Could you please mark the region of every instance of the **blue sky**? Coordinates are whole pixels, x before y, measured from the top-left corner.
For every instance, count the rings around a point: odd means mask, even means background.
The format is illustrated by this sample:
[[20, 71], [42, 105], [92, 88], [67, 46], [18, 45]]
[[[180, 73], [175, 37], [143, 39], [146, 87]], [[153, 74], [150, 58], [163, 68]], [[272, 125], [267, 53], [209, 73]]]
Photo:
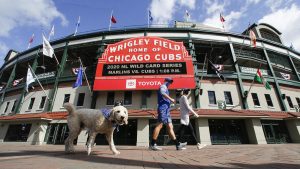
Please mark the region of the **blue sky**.
[[221, 28], [219, 17], [221, 11], [225, 18], [225, 30], [231, 32], [240, 33], [247, 28], [249, 23], [266, 23], [270, 24], [282, 32], [282, 37], [285, 45], [290, 46], [291, 42], [295, 48], [300, 52], [300, 36], [299, 32], [300, 28], [300, 0], [84, 0], [0, 0], [0, 65], [3, 65], [3, 60], [10, 48], [19, 51], [26, 50], [31, 36], [34, 32], [35, 37], [31, 47], [41, 44], [42, 40], [41, 36], [43, 31], [47, 37], [52, 26], [55, 25], [55, 35], [50, 39], [57, 39], [74, 33], [75, 29], [75, 25], [79, 15], [81, 18], [80, 26], [77, 32], [81, 33], [108, 28], [111, 12], [113, 9], [117, 23], [112, 25], [114, 29], [135, 26], [147, 25], [147, 10], [150, 9], [154, 20], [153, 23], [158, 24], [173, 24], [175, 20], [183, 21], [186, 9], [190, 15], [190, 21], [197, 22]]

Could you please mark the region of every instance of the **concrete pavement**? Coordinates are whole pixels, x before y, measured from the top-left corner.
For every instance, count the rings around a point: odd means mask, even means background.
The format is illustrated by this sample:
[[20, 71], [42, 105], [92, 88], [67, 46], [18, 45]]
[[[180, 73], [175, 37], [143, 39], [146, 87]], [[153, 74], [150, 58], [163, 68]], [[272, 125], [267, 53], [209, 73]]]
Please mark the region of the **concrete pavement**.
[[126, 169], [145, 168], [149, 169], [166, 168], [205, 168], [209, 169], [218, 168], [256, 168], [254, 169], [264, 168], [269, 169], [289, 168], [300, 169], [300, 144], [261, 145], [216, 145], [208, 146], [198, 151], [196, 146], [187, 146], [187, 150], [180, 151], [176, 151], [174, 146], [165, 146], [163, 151], [150, 151], [147, 147], [125, 146], [117, 146], [117, 149], [122, 153], [116, 156], [111, 153], [108, 146], [97, 146], [93, 148], [93, 152], [91, 156], [87, 156], [84, 146], [76, 146], [77, 153], [71, 154], [64, 154], [64, 145], [44, 145], [40, 146], [32, 145], [25, 145], [10, 143], [0, 143], [0, 168], [3, 169], [60, 169], [82, 169], [87, 168]]

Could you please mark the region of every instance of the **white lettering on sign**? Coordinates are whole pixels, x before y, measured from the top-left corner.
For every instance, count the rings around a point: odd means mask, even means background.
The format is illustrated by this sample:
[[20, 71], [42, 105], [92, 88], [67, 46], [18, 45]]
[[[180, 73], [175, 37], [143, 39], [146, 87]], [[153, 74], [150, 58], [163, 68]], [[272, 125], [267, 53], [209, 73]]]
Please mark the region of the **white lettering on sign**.
[[144, 54], [146, 55], [139, 54], [141, 55], [120, 55], [112, 56], [112, 55], [108, 57], [108, 62], [126, 62], [139, 61], [141, 62], [145, 61], [149, 61], [150, 59], [150, 55], [148, 54]]
[[150, 40], [151, 39], [134, 39], [136, 40], [131, 40], [115, 46], [110, 46], [109, 49], [110, 53], [112, 53], [127, 49], [129, 47], [139, 46], [148, 45]]
[[157, 46], [158, 46], [172, 50], [179, 51], [180, 49], [180, 45], [174, 44], [167, 41], [164, 41], [159, 39], [155, 39], [154, 41], [154, 45]]
[[182, 58], [181, 54], [175, 54], [177, 55], [171, 54], [156, 54], [155, 56], [155, 60], [160, 61], [168, 61], [181, 60]]
[[[256, 74], [257, 72], [257, 68], [245, 67], [240, 66], [241, 72], [244, 73]], [[261, 69], [260, 70], [263, 76], [264, 75], [268, 75], [268, 74], [267, 70]]]
[[160, 86], [161, 84], [161, 82], [159, 81], [140, 81], [139, 83], [138, 81], [138, 86]]

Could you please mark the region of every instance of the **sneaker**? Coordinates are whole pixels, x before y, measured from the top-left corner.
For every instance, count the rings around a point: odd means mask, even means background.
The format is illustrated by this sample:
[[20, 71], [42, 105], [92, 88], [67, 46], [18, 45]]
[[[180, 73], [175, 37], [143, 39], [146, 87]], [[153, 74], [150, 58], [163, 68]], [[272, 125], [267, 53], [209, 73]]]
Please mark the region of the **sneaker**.
[[158, 148], [157, 144], [153, 144], [155, 145], [150, 145], [149, 148], [150, 150], [157, 151], [161, 151], [163, 149], [159, 147]]
[[186, 148], [184, 144], [180, 143], [177, 147], [176, 145], [176, 150], [185, 150]]
[[208, 145], [204, 144], [197, 143], [197, 149], [199, 150], [205, 147], [206, 146]]
[[180, 142], [179, 141], [180, 145], [185, 146], [187, 145], [187, 142], [183, 142], [183, 143]]

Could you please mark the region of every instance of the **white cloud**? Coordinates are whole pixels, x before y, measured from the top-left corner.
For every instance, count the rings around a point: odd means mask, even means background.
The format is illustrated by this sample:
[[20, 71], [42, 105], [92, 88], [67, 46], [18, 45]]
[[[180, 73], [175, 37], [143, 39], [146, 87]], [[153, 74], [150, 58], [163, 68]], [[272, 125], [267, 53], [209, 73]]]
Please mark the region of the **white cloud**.
[[214, 16], [216, 12], [217, 14], [218, 12], [218, 14], [223, 12], [224, 10], [224, 8], [226, 5], [225, 1], [224, 3], [222, 3], [217, 0], [205, 0], [204, 3], [206, 9], [206, 13], [209, 15], [213, 14]]
[[287, 6], [292, 3], [293, 0], [267, 0], [266, 2], [265, 0], [265, 5], [270, 8], [272, 12], [274, 12], [278, 9], [279, 9], [284, 6]]
[[[256, 4], [260, 2], [262, 0], [247, 0], [247, 2], [246, 0], [247, 4]], [[273, 1], [275, 0], [271, 0]]]
[[[218, 28], [221, 28], [222, 30], [222, 24], [220, 20], [220, 13], [222, 13], [222, 14], [225, 19], [224, 26], [226, 31], [229, 31], [238, 24], [238, 20], [242, 17], [246, 7], [243, 7], [239, 10], [241, 11], [230, 11], [230, 13], [229, 14], [225, 14], [228, 13], [225, 8], [230, 5], [230, 2], [228, 1], [212, 0], [205, 0], [204, 3], [207, 15], [207, 17], [203, 22], [204, 24]], [[251, 1], [253, 0], [249, 0]]]
[[0, 53], [3, 54], [7, 51], [8, 51], [8, 47], [6, 46], [7, 45], [2, 42], [0, 42]]
[[67, 25], [68, 22], [63, 14], [58, 11], [55, 6], [53, 0], [29, 0], [31, 1], [25, 0], [1, 0], [0, 3], [0, 36], [9, 36], [10, 31], [17, 27], [26, 26], [49, 26], [53, 20], [57, 18], [61, 19], [62, 25]]
[[195, 9], [196, 0], [179, 0], [179, 2], [178, 2], [180, 6], [185, 6], [189, 8], [190, 9]]
[[241, 11], [231, 11], [229, 15], [226, 16], [227, 20], [227, 22], [225, 22], [226, 29], [229, 30], [230, 30], [236, 26], [237, 26], [239, 19], [243, 16], [243, 12]]
[[[155, 25], [156, 24], [168, 24], [173, 18], [176, 11], [181, 7], [185, 7], [188, 9], [195, 9], [195, 5], [196, 1], [194, 0], [152, 0], [152, 1], [149, 8], [151, 10]], [[184, 15], [185, 10], [182, 10], [182, 14]]]
[[300, 33], [299, 35], [300, 25], [299, 23], [300, 19], [300, 9], [296, 4], [292, 4], [291, 6], [283, 8], [271, 13], [266, 15], [261, 19], [257, 22], [262, 23], [267, 23], [273, 26], [281, 32], [282, 32], [282, 38], [284, 42], [285, 45], [290, 46], [291, 42], [293, 44], [294, 48], [300, 51]]

